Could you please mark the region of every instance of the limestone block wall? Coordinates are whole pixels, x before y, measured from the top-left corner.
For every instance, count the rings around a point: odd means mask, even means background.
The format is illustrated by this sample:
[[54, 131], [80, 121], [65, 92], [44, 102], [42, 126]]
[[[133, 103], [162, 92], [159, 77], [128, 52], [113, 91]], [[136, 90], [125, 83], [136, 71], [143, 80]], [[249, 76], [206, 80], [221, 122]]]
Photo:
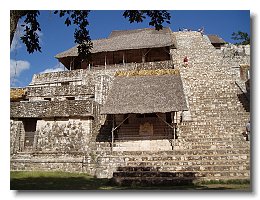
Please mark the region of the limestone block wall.
[[84, 156], [82, 152], [74, 152], [66, 153], [58, 152], [60, 153], [54, 152], [35, 152], [31, 153], [21, 153], [14, 155], [11, 156], [11, 170], [16, 170], [37, 171], [56, 171], [77, 172], [84, 172], [83, 170]]
[[85, 96], [89, 96], [94, 94], [94, 87], [88, 84], [89, 85], [74, 85], [58, 86], [52, 87], [54, 86], [48, 86], [32, 87], [28, 87], [27, 90], [27, 96], [29, 99], [29, 100], [33, 101], [32, 97], [48, 97], [53, 98], [62, 96], [63, 97], [70, 97], [70, 96], [74, 97]]
[[37, 122], [36, 134], [35, 151], [54, 152], [67, 152], [67, 153], [77, 151], [83, 152], [87, 151], [89, 139], [92, 132], [92, 119], [88, 118], [82, 119], [76, 119], [60, 118], [56, 120], [47, 119], [39, 120]]
[[[184, 88], [185, 94], [189, 103], [189, 109], [191, 113], [192, 121], [183, 123], [180, 127], [179, 147], [185, 148], [192, 148], [193, 155], [200, 156], [200, 152], [196, 153], [196, 149], [203, 149], [208, 154], [213, 157], [219, 158], [221, 156], [226, 159], [231, 159], [228, 170], [224, 164], [219, 164], [219, 172], [210, 172], [215, 176], [223, 179], [232, 177], [236, 173], [243, 178], [249, 178], [250, 170], [250, 144], [243, 138], [242, 133], [245, 129], [245, 124], [251, 116], [247, 109], [249, 102], [243, 101], [244, 96], [236, 84], [236, 77], [238, 77], [238, 71], [234, 67], [242, 61], [238, 59], [236, 62], [224, 62], [231, 58], [225, 58], [217, 51], [204, 42], [199, 41], [204, 39], [199, 35], [190, 33], [179, 33], [175, 35], [180, 48], [177, 48], [177, 54], [183, 56], [187, 53], [191, 58], [191, 63], [186, 67], [179, 65]], [[237, 166], [236, 160], [243, 160], [241, 167]], [[229, 175], [222, 174], [223, 169], [229, 171]], [[232, 151], [228, 151], [231, 147]], [[211, 176], [209, 173], [207, 176]], [[190, 34], [188, 39], [188, 34]]]
[[94, 97], [94, 87], [95, 89], [93, 78], [93, 73], [87, 70], [81, 70], [83, 69], [79, 70], [68, 71], [49, 73], [41, 74], [34, 75], [33, 80], [27, 88], [27, 95], [30, 101], [38, 101], [43, 100], [48, 98], [52, 101], [63, 101], [72, 96], [76, 100], [86, 100]]
[[46, 101], [24, 102], [11, 102], [11, 117], [16, 118], [28, 118], [32, 117], [36, 118], [51, 117], [59, 117], [80, 116], [91, 116], [92, 114], [93, 105], [93, 101], [85, 100], [68, 100], [66, 101]]
[[[188, 102], [190, 109], [200, 109], [196, 106], [201, 106], [206, 103], [211, 105], [211, 100], [212, 96], [215, 97], [231, 98], [232, 105], [234, 101], [238, 102], [237, 96], [238, 90], [237, 86], [235, 84], [236, 79], [239, 77], [239, 73], [238, 69], [239, 65], [242, 61], [238, 59], [235, 66], [227, 62], [223, 59], [223, 55], [219, 54], [217, 50], [199, 33], [195, 32], [175, 32], [174, 35], [176, 39], [177, 47], [177, 51], [171, 52], [179, 58], [181, 76], [183, 80], [184, 90], [187, 97]], [[182, 64], [184, 55], [186, 55], [190, 58], [188, 67], [186, 69]], [[208, 102], [203, 103], [203, 100], [209, 98]], [[194, 106], [194, 102], [202, 102], [195, 105]], [[230, 58], [226, 58], [226, 60], [230, 60]], [[198, 115], [194, 114], [194, 118]]]
[[88, 155], [92, 150], [90, 147], [90, 141], [92, 133], [93, 119], [88, 117], [82, 117], [80, 118], [56, 118], [55, 120], [52, 118], [48, 118], [37, 120], [36, 130], [34, 136], [33, 146], [25, 151], [24, 148], [24, 138], [25, 134], [23, 126], [23, 121], [19, 120], [11, 120], [11, 170], [46, 170], [76, 172], [84, 172], [83, 166], [85, 155]]
[[24, 131], [23, 122], [19, 120], [12, 120], [11, 118], [10, 123], [10, 154], [13, 154], [19, 151], [23, 150], [23, 145], [24, 141], [23, 137], [24, 135]]
[[203, 37], [202, 37], [201, 33], [193, 31], [187, 32], [183, 32], [179, 31], [181, 32], [175, 32], [173, 33], [173, 37], [175, 37], [177, 49], [177, 53], [175, 49], [171, 49], [171, 53], [176, 60], [178, 64], [183, 64], [183, 60], [186, 55], [189, 59], [189, 63], [194, 64], [192, 63], [209, 62], [215, 62], [214, 57], [216, 56], [210, 53], [217, 51], [216, 50], [213, 45], [210, 44], [208, 40]]
[[107, 73], [100, 73], [96, 74], [95, 79], [95, 101], [100, 104], [103, 105], [106, 100], [106, 99], [108, 95], [109, 90], [114, 79], [114, 72], [109, 72]]
[[32, 82], [28, 85], [31, 86], [47, 86], [51, 84], [56, 85], [56, 86], [61, 85], [62, 82], [68, 82], [73, 85], [78, 85], [76, 84], [83, 85], [87, 83], [85, 81], [89, 82], [90, 79], [91, 81], [92, 75], [88, 70], [79, 69], [81, 70], [64, 71], [60, 72], [56, 72], [40, 74], [35, 74], [33, 77]]

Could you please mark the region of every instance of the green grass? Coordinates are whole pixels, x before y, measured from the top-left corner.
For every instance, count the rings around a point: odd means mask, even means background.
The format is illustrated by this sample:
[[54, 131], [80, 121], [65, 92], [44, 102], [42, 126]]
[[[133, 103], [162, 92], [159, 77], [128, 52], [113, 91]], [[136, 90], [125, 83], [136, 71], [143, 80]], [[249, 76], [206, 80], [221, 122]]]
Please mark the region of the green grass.
[[109, 179], [98, 179], [94, 177], [84, 173], [53, 172], [39, 171], [12, 171], [10, 175], [11, 176], [10, 185], [10, 190], [229, 190], [250, 191], [250, 180], [241, 180], [219, 181], [213, 181], [201, 182], [196, 184], [190, 185], [174, 186], [170, 185], [156, 186], [137, 186], [139, 185], [123, 186], [116, 185]]

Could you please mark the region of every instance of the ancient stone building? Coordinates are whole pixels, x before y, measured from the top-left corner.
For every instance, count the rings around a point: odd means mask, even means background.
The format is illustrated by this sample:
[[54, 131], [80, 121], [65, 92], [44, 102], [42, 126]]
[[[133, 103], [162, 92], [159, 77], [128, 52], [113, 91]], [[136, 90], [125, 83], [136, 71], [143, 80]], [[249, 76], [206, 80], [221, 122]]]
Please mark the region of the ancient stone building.
[[[55, 56], [69, 71], [40, 74], [34, 75], [32, 81], [26, 88], [12, 91], [11, 106], [11, 170], [58, 170], [78, 172], [86, 172], [101, 178], [114, 178], [117, 182], [124, 183], [134, 181], [146, 183], [161, 182], [177, 184], [181, 181], [190, 182], [199, 180], [240, 179], [250, 179], [250, 144], [242, 134], [250, 117], [248, 88], [245, 83], [249, 79], [250, 51], [239, 54], [231, 50], [229, 46], [222, 44], [213, 44], [210, 38], [194, 31], [184, 32], [172, 32], [168, 27], [160, 31], [149, 29], [142, 29], [127, 31], [113, 31], [108, 38], [93, 41], [91, 60], [81, 62], [77, 56], [77, 46]], [[188, 56], [188, 65], [184, 64], [183, 59]]]

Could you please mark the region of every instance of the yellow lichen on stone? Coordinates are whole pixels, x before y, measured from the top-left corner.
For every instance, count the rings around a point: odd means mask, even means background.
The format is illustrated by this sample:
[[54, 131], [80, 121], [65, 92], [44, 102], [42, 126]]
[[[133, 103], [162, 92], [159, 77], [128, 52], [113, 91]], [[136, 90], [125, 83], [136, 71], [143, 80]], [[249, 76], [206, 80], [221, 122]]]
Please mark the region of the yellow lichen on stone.
[[21, 99], [25, 96], [26, 90], [21, 88], [16, 88], [18, 89], [11, 89], [10, 92], [10, 99], [13, 100], [17, 100]]

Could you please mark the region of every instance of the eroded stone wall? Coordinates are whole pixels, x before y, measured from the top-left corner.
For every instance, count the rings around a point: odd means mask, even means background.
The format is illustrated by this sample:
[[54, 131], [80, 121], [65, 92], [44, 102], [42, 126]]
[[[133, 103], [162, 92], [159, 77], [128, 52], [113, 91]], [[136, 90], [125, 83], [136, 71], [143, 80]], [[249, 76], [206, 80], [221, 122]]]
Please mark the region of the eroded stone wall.
[[19, 120], [12, 120], [11, 118], [10, 123], [10, 154], [13, 154], [19, 151], [23, 150], [23, 146], [24, 141], [23, 136], [24, 138], [24, 131], [23, 122]]
[[88, 100], [69, 100], [65, 101], [45, 101], [23, 102], [11, 102], [11, 117], [16, 118], [30, 118], [35, 117], [33, 118], [54, 117], [60, 117], [81, 116], [92, 116], [92, 110], [94, 106], [95, 106], [93, 102]]
[[39, 120], [37, 122], [36, 136], [36, 140], [35, 151], [62, 152], [71, 152], [78, 151], [83, 152], [87, 151], [89, 139], [91, 134], [92, 126], [92, 120], [87, 118], [83, 119], [78, 119], [58, 118], [60, 119], [53, 120], [49, 119]]

